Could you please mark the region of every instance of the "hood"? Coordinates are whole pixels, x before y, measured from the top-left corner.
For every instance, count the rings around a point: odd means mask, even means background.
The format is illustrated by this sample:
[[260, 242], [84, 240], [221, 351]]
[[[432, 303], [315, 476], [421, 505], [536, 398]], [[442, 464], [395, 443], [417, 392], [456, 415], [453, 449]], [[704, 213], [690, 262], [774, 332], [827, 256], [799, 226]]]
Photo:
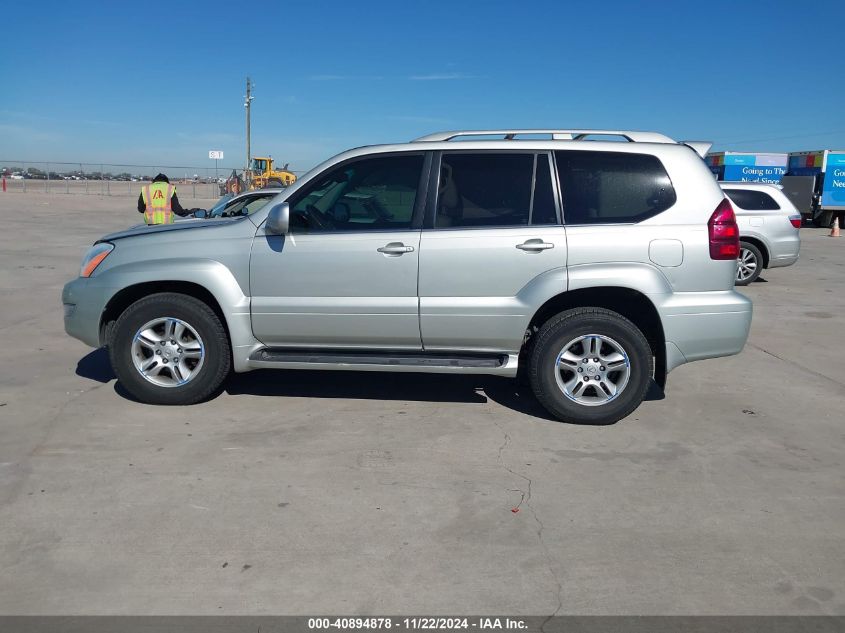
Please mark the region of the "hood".
[[109, 234], [99, 239], [96, 243], [108, 241], [112, 241], [123, 238], [154, 234], [172, 231], [188, 230], [200, 228], [227, 226], [247, 219], [246, 215], [232, 218], [220, 218], [203, 220], [198, 219], [170, 224], [154, 225], [150, 226], [143, 224], [137, 225], [124, 230]]

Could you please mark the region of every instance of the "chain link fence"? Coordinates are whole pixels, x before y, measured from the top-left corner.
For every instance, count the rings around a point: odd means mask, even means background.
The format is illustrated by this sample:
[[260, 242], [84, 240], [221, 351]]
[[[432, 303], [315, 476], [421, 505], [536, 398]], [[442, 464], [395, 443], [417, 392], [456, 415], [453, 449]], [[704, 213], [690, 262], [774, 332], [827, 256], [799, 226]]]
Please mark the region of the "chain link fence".
[[[164, 173], [183, 195], [188, 197], [212, 199], [221, 196], [221, 184], [234, 172], [242, 176], [243, 169], [229, 166], [190, 166], [60, 162], [50, 161], [20, 161], [0, 159], [0, 174], [3, 180], [3, 191], [23, 193], [29, 192], [67, 194], [80, 194], [118, 196], [138, 196], [143, 186], [159, 173]], [[305, 172], [293, 171], [298, 176]]]

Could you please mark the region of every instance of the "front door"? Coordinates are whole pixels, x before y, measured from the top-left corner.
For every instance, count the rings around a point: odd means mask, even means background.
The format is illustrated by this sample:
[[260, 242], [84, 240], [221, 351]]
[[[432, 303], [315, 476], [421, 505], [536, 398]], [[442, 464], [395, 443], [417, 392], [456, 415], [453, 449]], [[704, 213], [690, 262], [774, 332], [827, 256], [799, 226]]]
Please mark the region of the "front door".
[[404, 153], [354, 159], [328, 169], [290, 197], [291, 227], [288, 236], [264, 235], [261, 229], [254, 241], [250, 267], [253, 332], [267, 346], [417, 350], [421, 348], [418, 314], [417, 283], [422, 202], [419, 195], [425, 155]]
[[436, 199], [431, 206], [421, 240], [419, 294], [422, 339], [426, 350], [518, 351], [522, 343], [526, 326], [537, 306], [531, 294], [531, 282], [544, 275], [563, 292], [567, 289], [567, 246], [565, 229], [560, 223], [553, 183], [551, 158], [548, 152], [479, 152], [451, 151], [442, 153]]

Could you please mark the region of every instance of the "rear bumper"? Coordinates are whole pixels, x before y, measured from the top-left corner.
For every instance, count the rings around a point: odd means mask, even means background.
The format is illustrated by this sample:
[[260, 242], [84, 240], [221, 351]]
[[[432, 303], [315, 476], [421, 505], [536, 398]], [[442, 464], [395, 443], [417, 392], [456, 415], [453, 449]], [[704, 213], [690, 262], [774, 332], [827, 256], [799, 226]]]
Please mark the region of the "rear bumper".
[[792, 265], [796, 263], [799, 259], [799, 255], [797, 253], [793, 255], [782, 255], [775, 258], [771, 258], [769, 262], [769, 268], [784, 267]]
[[793, 235], [780, 236], [771, 240], [768, 268], [783, 267], [792, 265], [798, 260], [800, 249], [800, 240], [797, 229]]
[[752, 317], [752, 303], [748, 298], [735, 291], [716, 291], [695, 293], [673, 293], [657, 308], [663, 324], [666, 347], [667, 372], [686, 362], [738, 354], [744, 346], [749, 333]]

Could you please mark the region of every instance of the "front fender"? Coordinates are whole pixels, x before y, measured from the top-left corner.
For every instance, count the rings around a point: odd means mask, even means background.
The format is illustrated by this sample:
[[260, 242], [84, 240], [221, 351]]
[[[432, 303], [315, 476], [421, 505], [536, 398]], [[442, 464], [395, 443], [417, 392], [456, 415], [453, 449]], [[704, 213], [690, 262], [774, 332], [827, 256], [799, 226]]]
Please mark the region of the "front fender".
[[164, 285], [169, 283], [180, 282], [198, 285], [210, 293], [219, 305], [229, 332], [236, 371], [243, 371], [239, 358], [249, 356], [245, 352], [254, 348], [257, 342], [252, 333], [250, 315], [250, 297], [245, 293], [228, 267], [216, 260], [196, 258], [166, 258], [147, 261], [139, 261], [116, 265], [88, 280], [91, 291], [104, 298], [103, 309], [120, 292], [141, 284]]

